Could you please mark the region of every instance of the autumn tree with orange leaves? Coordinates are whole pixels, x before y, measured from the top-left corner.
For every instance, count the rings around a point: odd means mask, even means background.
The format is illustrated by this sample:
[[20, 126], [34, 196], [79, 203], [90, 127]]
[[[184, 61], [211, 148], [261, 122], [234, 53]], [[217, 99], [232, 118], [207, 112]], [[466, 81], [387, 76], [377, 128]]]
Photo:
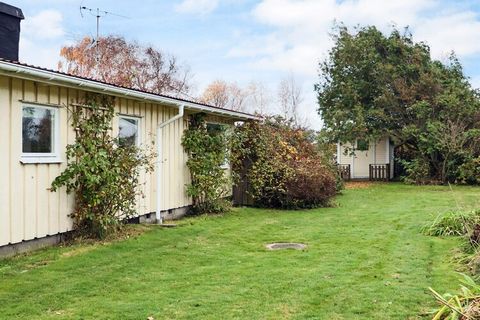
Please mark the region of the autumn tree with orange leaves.
[[228, 83], [222, 80], [216, 80], [209, 84], [203, 93], [199, 100], [200, 102], [216, 106], [217, 107], [229, 109], [237, 111], [246, 111], [246, 106], [247, 98], [250, 94], [247, 90], [240, 87], [235, 83]]
[[62, 58], [58, 65], [59, 70], [73, 75], [90, 78], [125, 87], [132, 88], [159, 94], [166, 94], [178, 97], [187, 97], [190, 90], [190, 81], [191, 75], [188, 68], [178, 62], [175, 56], [165, 54], [151, 46], [143, 46], [136, 42], [128, 42], [124, 37], [111, 35], [104, 37], [100, 37], [97, 43], [89, 37], [85, 37], [71, 46], [63, 46], [60, 53]]

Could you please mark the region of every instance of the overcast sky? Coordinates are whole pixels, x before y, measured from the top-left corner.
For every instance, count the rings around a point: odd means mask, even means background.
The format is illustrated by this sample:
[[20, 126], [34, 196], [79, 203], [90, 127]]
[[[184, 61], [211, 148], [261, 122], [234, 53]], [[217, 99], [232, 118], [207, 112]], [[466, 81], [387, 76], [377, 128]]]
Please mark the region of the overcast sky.
[[262, 81], [275, 93], [279, 81], [291, 72], [302, 86], [305, 98], [301, 112], [308, 116], [310, 124], [319, 129], [321, 121], [316, 112], [316, 104], [313, 86], [317, 79], [317, 62], [325, 57], [332, 44], [329, 34], [335, 20], [344, 22], [348, 26], [373, 24], [387, 33], [393, 23], [399, 27], [410, 26], [416, 41], [426, 41], [430, 46], [434, 58], [444, 59], [452, 49], [456, 51], [475, 87], [480, 87], [480, 1], [470, 0], [340, 0], [183, 0], [176, 1], [150, 0], [4, 0], [8, 3], [20, 7], [26, 18], [22, 23], [20, 58], [23, 62], [56, 69], [60, 47], [88, 35], [95, 35], [95, 18], [87, 14], [82, 18], [79, 9], [80, 5], [104, 10], [123, 15], [129, 18], [108, 15], [101, 19], [100, 34], [115, 34], [150, 44], [175, 55], [191, 67], [198, 93], [214, 79], [222, 79], [244, 85], [253, 80]]

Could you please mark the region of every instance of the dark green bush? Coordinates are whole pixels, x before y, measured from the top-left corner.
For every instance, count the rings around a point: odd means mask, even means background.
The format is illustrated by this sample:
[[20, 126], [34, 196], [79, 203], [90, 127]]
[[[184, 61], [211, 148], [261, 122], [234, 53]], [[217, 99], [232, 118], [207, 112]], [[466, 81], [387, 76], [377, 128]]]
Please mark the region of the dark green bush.
[[458, 170], [459, 174], [458, 175], [458, 182], [462, 183], [471, 184], [480, 184], [480, 157], [479, 157], [468, 160], [459, 167]]
[[401, 161], [401, 163], [405, 172], [405, 176], [403, 178], [403, 182], [410, 184], [427, 184], [431, 181], [430, 176], [430, 170], [429, 163], [423, 159], [416, 159], [409, 161]]

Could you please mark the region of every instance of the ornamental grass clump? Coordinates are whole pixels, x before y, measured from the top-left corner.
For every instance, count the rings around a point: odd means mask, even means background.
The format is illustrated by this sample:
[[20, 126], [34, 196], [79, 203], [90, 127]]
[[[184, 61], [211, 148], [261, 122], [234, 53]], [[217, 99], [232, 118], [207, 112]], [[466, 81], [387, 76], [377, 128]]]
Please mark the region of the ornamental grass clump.
[[74, 143], [67, 146], [66, 153], [68, 164], [64, 171], [52, 181], [51, 190], [56, 191], [62, 187], [66, 187], [66, 192], [75, 194], [75, 202], [74, 209], [70, 216], [73, 220], [76, 233], [82, 236], [100, 238], [119, 230], [123, 222], [137, 213], [137, 199], [143, 195], [139, 187], [139, 178], [142, 171], [148, 172], [153, 170], [152, 161], [154, 153], [139, 149], [135, 146], [125, 146], [119, 147], [117, 140], [111, 136], [112, 120], [115, 114], [113, 100], [104, 96], [88, 95], [83, 105], [71, 106], [72, 125], [76, 133], [76, 139]]
[[476, 224], [480, 224], [480, 215], [478, 211], [465, 212], [461, 211], [451, 211], [444, 214], [438, 216], [432, 224], [424, 227], [423, 229], [423, 233], [430, 236], [464, 236], [470, 234], [474, 229]]
[[[429, 226], [425, 227], [423, 231], [426, 235], [439, 236], [458, 236], [464, 239], [462, 247], [464, 257], [459, 259], [465, 264], [471, 275], [478, 276], [478, 272], [480, 263], [480, 211], [476, 210], [471, 212], [453, 211], [440, 216]], [[472, 278], [463, 274], [461, 289], [458, 293], [454, 294], [449, 293], [441, 295], [431, 288], [429, 289], [441, 306], [434, 313], [433, 320], [455, 320], [459, 319], [466, 320], [480, 319], [480, 285]]]

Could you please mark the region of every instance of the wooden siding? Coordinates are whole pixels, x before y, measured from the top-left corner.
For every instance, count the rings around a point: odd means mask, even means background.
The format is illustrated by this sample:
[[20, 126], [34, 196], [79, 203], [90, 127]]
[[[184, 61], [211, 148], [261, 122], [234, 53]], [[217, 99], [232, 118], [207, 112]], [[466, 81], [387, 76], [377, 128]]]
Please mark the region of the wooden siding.
[[375, 160], [373, 164], [385, 164], [389, 162], [388, 152], [387, 150], [386, 143], [386, 139], [388, 138], [382, 138], [377, 141], [377, 142], [375, 146]]
[[352, 165], [352, 157], [347, 151], [347, 154], [345, 153], [347, 148], [348, 149], [352, 147], [353, 146], [349, 143], [345, 143], [347, 144], [341, 144], [339, 150], [338, 157], [337, 161], [339, 164]]
[[[65, 150], [67, 144], [75, 142], [75, 133], [71, 127], [69, 110], [65, 107], [59, 107], [60, 135], [60, 152], [63, 162], [59, 164], [24, 164], [20, 162], [22, 151], [22, 109], [23, 103], [19, 100], [64, 106], [73, 103], [82, 103], [83, 91], [57, 86], [52, 86], [0, 75], [0, 175], [2, 179], [0, 186], [0, 246], [60, 233], [72, 230], [72, 222], [68, 215], [72, 210], [74, 202], [73, 195], [67, 195], [63, 188], [53, 194], [48, 189], [52, 181], [66, 167]], [[190, 177], [186, 165], [187, 157], [181, 145], [182, 132], [188, 123], [186, 114], [183, 120], [179, 120], [163, 128], [162, 135], [163, 142], [162, 159], [161, 211], [191, 205], [191, 200], [185, 193], [185, 185], [189, 183]], [[176, 115], [179, 109], [176, 108], [116, 97], [116, 113], [140, 117], [140, 132], [142, 145], [152, 147], [156, 138], [156, 125]], [[142, 215], [156, 211], [156, 173], [152, 172], [148, 174], [142, 173], [140, 187], [145, 195], [138, 200], [138, 214]], [[233, 123], [222, 117], [211, 117], [212, 121], [227, 123]], [[112, 124], [114, 136], [118, 133], [118, 116]]]

